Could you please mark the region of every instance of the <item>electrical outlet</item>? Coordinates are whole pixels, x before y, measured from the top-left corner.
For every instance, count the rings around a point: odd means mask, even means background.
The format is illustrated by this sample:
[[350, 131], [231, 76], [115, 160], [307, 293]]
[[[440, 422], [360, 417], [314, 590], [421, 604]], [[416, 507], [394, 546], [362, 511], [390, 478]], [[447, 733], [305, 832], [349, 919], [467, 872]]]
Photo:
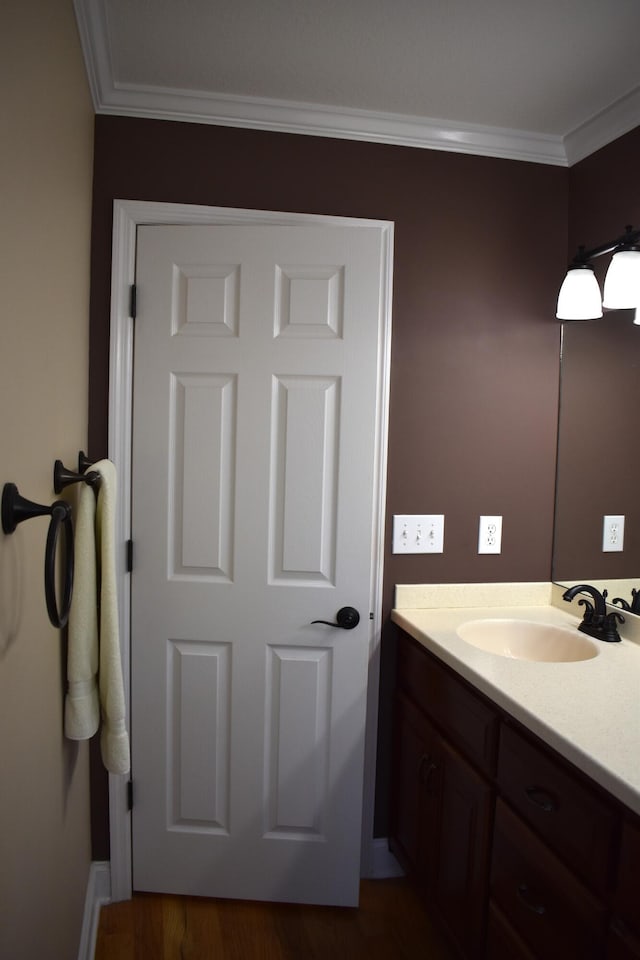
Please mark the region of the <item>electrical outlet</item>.
[[603, 517], [603, 533], [602, 552], [622, 552], [624, 541], [624, 525], [625, 519], [624, 515], [612, 515]]
[[501, 550], [502, 522], [502, 516], [481, 516], [479, 522], [478, 549], [478, 554], [499, 554]]
[[393, 515], [393, 540], [392, 547], [393, 553], [410, 554], [443, 553], [444, 527], [444, 515]]

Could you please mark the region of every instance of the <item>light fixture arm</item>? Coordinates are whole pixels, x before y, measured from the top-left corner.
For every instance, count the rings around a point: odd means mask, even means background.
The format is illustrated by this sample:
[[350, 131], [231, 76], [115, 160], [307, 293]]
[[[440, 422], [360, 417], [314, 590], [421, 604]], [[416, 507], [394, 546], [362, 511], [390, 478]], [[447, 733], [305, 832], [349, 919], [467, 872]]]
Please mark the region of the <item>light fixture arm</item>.
[[586, 264], [592, 260], [616, 250], [635, 246], [640, 240], [640, 229], [635, 231], [631, 225], [627, 225], [625, 229], [625, 233], [616, 239], [587, 250], [582, 246], [578, 247], [578, 252], [572, 261], [572, 265]]

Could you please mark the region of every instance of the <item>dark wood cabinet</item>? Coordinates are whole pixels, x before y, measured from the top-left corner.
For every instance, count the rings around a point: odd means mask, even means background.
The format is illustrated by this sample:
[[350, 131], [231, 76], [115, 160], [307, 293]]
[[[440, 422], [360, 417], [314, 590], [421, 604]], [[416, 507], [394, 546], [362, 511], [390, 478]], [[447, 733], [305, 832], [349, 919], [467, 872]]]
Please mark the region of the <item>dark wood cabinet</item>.
[[516, 812], [567, 865], [596, 890], [605, 891], [611, 884], [613, 844], [616, 816], [605, 797], [542, 746], [505, 721], [501, 724], [497, 780], [500, 793]]
[[491, 901], [536, 957], [557, 957], [563, 960], [601, 960], [607, 923], [605, 907], [550, 850], [502, 800], [497, 799], [491, 867]]
[[394, 778], [395, 784], [393, 814], [393, 849], [403, 868], [421, 884], [425, 886], [429, 859], [429, 833], [433, 832], [432, 819], [429, 814], [429, 798], [427, 786], [427, 769], [433, 750], [433, 729], [424, 716], [406, 697], [400, 695], [396, 698], [394, 744]]
[[430, 890], [434, 905], [451, 938], [460, 946], [467, 957], [483, 957], [487, 894], [487, 871], [493, 798], [492, 786], [443, 737], [440, 741], [432, 787], [438, 802], [436, 835], [432, 841], [434, 850], [433, 875]]
[[442, 923], [462, 958], [481, 960], [640, 960], [640, 819], [456, 674], [409, 635], [399, 631], [395, 717], [391, 847], [408, 873], [416, 879], [430, 912]]
[[491, 777], [495, 771], [498, 740], [498, 713], [485, 699], [474, 691], [449, 669], [404, 632], [400, 631], [397, 653], [397, 688], [407, 697], [444, 732], [445, 738], [478, 769]]
[[619, 860], [615, 882], [607, 954], [607, 960], [640, 960], [640, 823], [627, 817], [622, 822]]
[[[495, 715], [465, 689], [455, 689], [458, 683], [436, 661], [428, 661], [423, 652], [412, 647], [413, 641], [402, 645], [399, 663], [399, 685], [396, 697], [394, 747], [394, 797], [392, 807], [391, 845], [402, 865], [415, 878], [430, 908], [434, 911], [463, 956], [473, 958], [483, 957], [488, 879], [488, 864], [493, 796], [492, 787], [483, 770], [495, 757]], [[469, 761], [457, 747], [464, 742], [480, 768]], [[444, 729], [449, 733], [448, 718], [451, 722], [452, 736], [445, 736]]]
[[640, 960], [640, 940], [626, 924], [616, 918], [612, 922], [609, 934], [609, 938], [606, 955], [606, 960]]
[[493, 902], [490, 902], [489, 907], [487, 938], [487, 957], [493, 960], [537, 960], [516, 932], [510, 923]]

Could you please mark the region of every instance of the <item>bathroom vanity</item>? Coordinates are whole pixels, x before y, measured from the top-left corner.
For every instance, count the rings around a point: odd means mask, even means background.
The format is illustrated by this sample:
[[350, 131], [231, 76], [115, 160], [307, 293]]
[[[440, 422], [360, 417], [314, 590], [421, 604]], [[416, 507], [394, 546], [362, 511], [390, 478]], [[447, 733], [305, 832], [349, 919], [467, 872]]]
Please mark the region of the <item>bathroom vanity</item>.
[[602, 645], [590, 659], [568, 662], [522, 661], [476, 648], [457, 634], [461, 624], [486, 619], [548, 624], [573, 632], [580, 618], [549, 603], [511, 607], [396, 608], [391, 616], [398, 626], [391, 845], [396, 856], [421, 889], [429, 911], [441, 922], [461, 957], [510, 960], [640, 960], [640, 645], [631, 640]]

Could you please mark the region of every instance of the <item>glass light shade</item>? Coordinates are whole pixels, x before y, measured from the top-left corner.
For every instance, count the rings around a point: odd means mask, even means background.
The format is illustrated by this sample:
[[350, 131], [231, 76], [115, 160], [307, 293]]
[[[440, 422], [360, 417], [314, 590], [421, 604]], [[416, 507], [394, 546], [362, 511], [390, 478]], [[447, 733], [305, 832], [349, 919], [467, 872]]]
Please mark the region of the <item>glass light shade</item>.
[[640, 302], [640, 250], [621, 250], [613, 256], [605, 278], [603, 305], [609, 309], [622, 309], [635, 308]]
[[587, 320], [602, 317], [602, 302], [599, 285], [592, 269], [587, 265], [570, 267], [559, 291], [556, 318], [563, 320]]

